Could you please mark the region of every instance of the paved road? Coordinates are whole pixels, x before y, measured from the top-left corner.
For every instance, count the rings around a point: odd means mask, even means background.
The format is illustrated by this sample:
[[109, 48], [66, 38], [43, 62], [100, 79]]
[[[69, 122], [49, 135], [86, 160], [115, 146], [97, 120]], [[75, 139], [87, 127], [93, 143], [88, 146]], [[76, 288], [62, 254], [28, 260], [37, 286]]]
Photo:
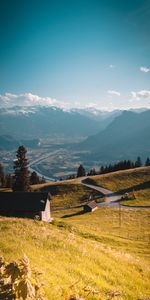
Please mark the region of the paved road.
[[55, 154], [59, 153], [59, 150], [55, 150], [57, 151], [54, 151], [47, 155], [45, 153], [43, 154], [42, 155], [39, 159], [39, 157], [36, 159], [30, 162], [28, 166], [30, 172], [31, 172], [35, 171], [39, 177], [43, 178], [50, 181], [55, 181], [53, 182], [57, 181], [56, 178], [49, 177], [42, 174], [35, 169], [34, 170], [34, 166], [33, 168], [34, 164], [38, 164], [38, 163], [43, 161], [44, 160], [45, 160], [54, 154], [57, 155]]
[[[81, 182], [81, 183], [86, 186], [90, 188], [100, 192], [100, 193], [104, 195], [105, 201], [106, 202], [100, 203], [99, 202], [98, 206], [109, 207], [120, 207], [120, 205], [118, 201], [121, 200], [122, 195], [101, 187], [89, 184], [84, 183], [82, 179]], [[122, 207], [124, 207], [123, 205]]]
[[150, 209], [150, 207], [148, 206], [133, 206], [121, 205], [121, 203], [120, 201], [123, 195], [121, 194], [116, 193], [107, 189], [103, 188], [102, 187], [89, 184], [84, 183], [84, 180], [87, 178], [85, 177], [78, 180], [82, 183], [80, 184], [82, 184], [90, 188], [100, 192], [100, 193], [104, 195], [104, 197], [105, 201], [101, 203], [98, 204], [99, 207], [113, 207], [117, 208], [132, 209]]

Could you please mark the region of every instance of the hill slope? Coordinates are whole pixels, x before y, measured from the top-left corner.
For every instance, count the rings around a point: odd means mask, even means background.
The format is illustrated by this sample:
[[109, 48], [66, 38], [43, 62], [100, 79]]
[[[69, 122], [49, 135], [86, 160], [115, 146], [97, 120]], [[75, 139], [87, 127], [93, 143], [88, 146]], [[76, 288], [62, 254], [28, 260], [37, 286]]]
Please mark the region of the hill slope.
[[[32, 267], [41, 271], [45, 287], [46, 299], [57, 300], [69, 300], [67, 293], [75, 293], [79, 290], [81, 295], [87, 299], [95, 300], [100, 298], [104, 300], [111, 299], [114, 292], [119, 294], [118, 300], [130, 300], [145, 299], [149, 297], [150, 293], [149, 279], [150, 273], [149, 265], [150, 255], [149, 247], [150, 235], [149, 225], [150, 209], [126, 209], [106, 208], [102, 207], [93, 213], [89, 213], [83, 214], [81, 208], [56, 212], [51, 212], [54, 219], [53, 225], [42, 222], [24, 219], [6, 218], [0, 218], [0, 255], [3, 255], [7, 261], [15, 260], [21, 257], [25, 254], [29, 257]], [[121, 171], [110, 174], [95, 176], [91, 177], [96, 183], [113, 190], [130, 190], [134, 187], [136, 191], [150, 181], [150, 167], [131, 170]], [[75, 180], [58, 183], [47, 183], [37, 187], [43, 190], [54, 192], [53, 201], [53, 208], [58, 206], [62, 207], [69, 204], [69, 199], [73, 199], [74, 194], [80, 196], [89, 194], [89, 190], [81, 187]], [[87, 294], [83, 289], [88, 286], [101, 293], [97, 295]], [[73, 290], [68, 287], [75, 284]], [[60, 193], [60, 199], [56, 198]]]
[[9, 150], [18, 148], [20, 145], [24, 145], [30, 148], [34, 148], [38, 147], [39, 141], [39, 139], [35, 139], [27, 140], [22, 139], [18, 140], [12, 137], [13, 136], [5, 135], [0, 135], [0, 150]]
[[139, 167], [141, 168], [136, 168], [127, 170], [123, 170], [95, 176], [89, 177], [97, 184], [105, 188], [107, 188], [113, 191], [123, 192], [132, 189], [136, 190], [137, 189], [144, 184], [145, 184], [145, 186], [149, 184], [149, 189], [150, 187], [150, 167]]
[[140, 206], [150, 206], [150, 167], [142, 167], [140, 168], [135, 168], [135, 169], [119, 171], [106, 174], [102, 175], [98, 175], [90, 177], [90, 181], [97, 185], [99, 185], [105, 188], [109, 189], [113, 191], [116, 191], [122, 194], [126, 192], [131, 196], [131, 199], [133, 197], [133, 193], [134, 193], [135, 199], [130, 201], [129, 203], [127, 200], [126, 204], [128, 204]]
[[90, 137], [85, 141], [80, 144], [79, 147], [86, 150], [91, 151], [92, 155], [91, 154], [92, 159], [94, 156], [99, 159], [105, 161], [118, 160], [130, 158], [131, 159], [135, 159], [137, 155], [141, 155], [144, 158], [149, 155], [150, 143], [150, 110], [138, 114], [130, 111], [126, 111], [121, 114], [123, 115], [118, 116], [105, 130], [96, 135]]
[[[0, 253], [8, 261], [20, 258], [25, 254], [29, 257], [32, 267], [42, 271], [45, 284], [46, 299], [56, 300], [68, 298], [62, 297], [63, 289], [68, 290], [70, 285], [76, 283], [76, 290], [78, 287], [83, 294], [83, 287], [89, 286], [100, 291], [100, 295], [96, 296], [91, 295], [85, 299], [96, 299], [100, 296], [104, 299], [108, 299], [108, 293], [119, 292], [121, 299], [131, 299], [144, 298], [148, 297], [150, 292], [149, 281], [149, 272], [148, 263], [149, 253], [148, 249], [147, 222], [148, 215], [146, 211], [131, 213], [126, 211], [122, 218], [122, 231], [118, 227], [118, 212], [114, 210], [101, 209], [93, 214], [79, 215], [65, 219], [65, 222], [57, 221], [52, 225], [30, 220], [0, 218], [1, 247]], [[126, 239], [122, 238], [126, 233]]]

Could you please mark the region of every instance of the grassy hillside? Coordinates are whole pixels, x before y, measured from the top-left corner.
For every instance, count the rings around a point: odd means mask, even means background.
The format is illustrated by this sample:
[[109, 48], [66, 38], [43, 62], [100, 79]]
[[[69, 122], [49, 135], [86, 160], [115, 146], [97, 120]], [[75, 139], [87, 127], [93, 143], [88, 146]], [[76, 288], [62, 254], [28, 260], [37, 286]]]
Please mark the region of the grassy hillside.
[[128, 202], [128, 204], [135, 205], [150, 205], [150, 167], [141, 167], [143, 168], [138, 168], [129, 170], [119, 171], [112, 173], [90, 177], [90, 181], [91, 180], [95, 183], [105, 188], [107, 188], [113, 191], [117, 191], [121, 193], [123, 193], [127, 192], [132, 196], [133, 191], [137, 200], [135, 200]]
[[55, 218], [54, 225], [41, 222], [23, 219], [0, 218], [0, 226], [1, 240], [0, 255], [3, 255], [7, 261], [13, 260], [21, 257], [25, 254], [29, 257], [32, 267], [40, 269], [45, 283], [45, 290], [47, 298], [52, 300], [63, 299], [68, 299], [63, 296], [63, 291], [69, 291], [69, 286], [75, 283], [75, 289], [79, 289], [83, 295], [83, 288], [88, 286], [101, 292], [95, 297], [91, 294], [84, 299], [112, 299], [107, 295], [117, 291], [120, 295], [115, 299], [144, 299], [150, 295], [150, 289], [149, 282], [150, 270], [149, 266], [150, 252], [148, 246], [150, 240], [148, 223], [150, 218], [149, 210], [124, 210], [121, 214], [121, 223], [117, 209], [102, 208], [91, 214], [79, 214], [79, 209], [53, 214]]
[[[95, 300], [93, 299], [102, 300], [114, 299], [125, 300], [135, 300], [139, 299], [144, 300], [150, 298], [150, 288], [149, 284], [150, 272], [150, 250], [149, 246], [150, 242], [150, 209], [127, 209], [107, 208], [101, 207], [93, 213], [83, 214], [82, 208], [56, 212], [52, 212], [52, 216], [54, 220], [53, 224], [24, 219], [6, 218], [0, 218], [0, 253], [8, 262], [20, 258], [25, 254], [29, 257], [32, 268], [40, 270], [45, 284], [46, 300], [69, 300], [69, 294], [80, 294], [84, 299]], [[149, 167], [90, 177], [96, 183], [115, 191], [126, 192], [124, 191], [132, 192], [134, 187], [136, 195], [144, 194], [144, 200], [149, 195], [150, 167]], [[60, 207], [76, 205], [83, 203], [92, 193], [90, 189], [83, 186], [76, 180], [72, 181], [49, 183], [40, 186], [34, 186], [33, 189], [49, 191], [53, 194], [53, 209]], [[99, 196], [93, 192], [92, 197]], [[94, 291], [100, 292], [94, 295]], [[119, 295], [114, 297], [115, 292]], [[87, 295], [90, 289], [91, 293]], [[72, 284], [73, 288], [69, 288]]]
[[63, 208], [81, 205], [89, 200], [89, 197], [92, 197], [92, 199], [95, 199], [100, 202], [102, 197], [99, 192], [92, 190], [89, 188], [80, 184], [78, 180], [72, 180], [68, 181], [65, 181], [52, 183], [52, 182], [42, 185], [38, 185], [32, 186], [32, 188], [35, 192], [37, 190], [49, 192], [53, 195], [51, 205], [52, 210], [55, 210], [59, 208]]
[[[55, 210], [73, 207], [82, 205], [91, 199], [95, 199], [98, 203], [99, 202], [103, 201], [103, 197], [100, 193], [80, 184], [78, 180], [67, 180], [69, 181], [49, 182], [44, 184], [32, 185], [31, 187], [32, 191], [39, 192], [37, 191], [44, 192], [50, 192], [52, 196], [51, 207], [52, 211]], [[0, 188], [0, 192], [12, 192], [12, 190], [8, 188]]]

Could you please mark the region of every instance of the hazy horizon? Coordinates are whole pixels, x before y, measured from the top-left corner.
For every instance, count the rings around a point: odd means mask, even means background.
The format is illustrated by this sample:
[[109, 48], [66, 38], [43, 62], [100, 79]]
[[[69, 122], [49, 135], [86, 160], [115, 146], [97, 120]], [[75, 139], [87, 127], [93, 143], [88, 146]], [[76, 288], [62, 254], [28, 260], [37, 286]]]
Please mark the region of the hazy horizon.
[[[64, 110], [67, 111], [74, 109], [76, 109], [89, 110], [94, 112], [99, 111], [109, 112], [117, 110], [139, 110], [150, 109], [150, 103], [146, 104], [148, 103], [138, 101], [138, 103], [132, 103], [131, 99], [125, 104], [127, 105], [113, 106], [115, 105], [102, 106], [101, 104], [95, 103], [86, 103], [86, 104], [81, 102], [79, 103], [74, 103], [62, 101], [60, 101], [54, 98], [48, 97], [41, 97], [37, 95], [34, 95], [30, 93], [18, 94], [5, 93], [4, 95], [0, 95], [0, 108], [12, 108], [17, 106], [18, 107], [23, 107], [27, 108], [40, 106], [43, 107], [56, 107]], [[146, 94], [146, 91], [142, 91], [143, 93], [145, 92]]]

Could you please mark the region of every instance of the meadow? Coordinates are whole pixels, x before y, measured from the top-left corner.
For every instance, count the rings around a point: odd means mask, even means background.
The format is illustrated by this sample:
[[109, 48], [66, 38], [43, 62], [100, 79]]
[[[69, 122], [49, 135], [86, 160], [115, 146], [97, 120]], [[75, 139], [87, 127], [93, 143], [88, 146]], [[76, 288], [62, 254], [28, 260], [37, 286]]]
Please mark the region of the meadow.
[[[5, 218], [0, 218], [0, 230], [1, 234], [0, 253], [7, 261], [15, 260], [21, 257], [25, 254], [29, 257], [32, 267], [42, 273], [42, 280], [45, 284], [44, 288], [46, 295], [46, 299], [71, 299], [70, 295], [79, 295], [86, 299], [144, 299], [150, 297], [150, 288], [149, 284], [150, 270], [149, 264], [150, 256], [150, 251], [149, 247], [150, 239], [149, 231], [150, 213], [148, 209], [139, 210], [127, 209], [121, 211], [121, 223], [118, 209], [100, 208], [93, 213], [82, 214], [79, 208], [74, 210], [57, 212], [53, 213], [54, 220], [52, 224], [25, 219]], [[94, 295], [94, 291], [99, 292]], [[116, 294], [116, 297], [112, 296]]]
[[96, 184], [113, 191], [116, 191], [123, 194], [127, 192], [132, 199], [134, 194], [135, 199], [133, 200], [125, 201], [122, 203], [127, 205], [144, 206], [150, 206], [150, 167], [143, 167], [141, 168], [135, 168], [135, 169], [119, 171], [111, 173], [99, 175], [91, 177], [90, 178], [91, 183]]
[[99, 202], [103, 201], [102, 195], [98, 192], [91, 189], [83, 185], [77, 180], [67, 180], [69, 181], [52, 182], [44, 184], [32, 186], [33, 191], [50, 192], [52, 196], [51, 206], [52, 210], [56, 210], [64, 208], [68, 208], [77, 206], [81, 206], [85, 203], [90, 199], [94, 199]]
[[[52, 216], [54, 219], [52, 224], [26, 219], [8, 218], [0, 217], [0, 253], [8, 262], [16, 260], [26, 255], [30, 261], [32, 269], [37, 270], [41, 275], [41, 280], [44, 284], [45, 296], [46, 300], [84, 300], [106, 300], [110, 299], [127, 300], [145, 300], [150, 298], [150, 287], [149, 283], [150, 273], [150, 209], [126, 208], [119, 208], [100, 207], [92, 213], [84, 213], [81, 205], [91, 196], [99, 201], [103, 200], [101, 195], [84, 186], [77, 180], [72, 180], [57, 183], [49, 182], [42, 185], [32, 186], [33, 191], [50, 191], [53, 196], [51, 203], [52, 205]], [[125, 171], [121, 171], [110, 174], [94, 176], [90, 178], [94, 183], [118, 192], [126, 192], [133, 193], [133, 186], [136, 194], [136, 199], [130, 201], [145, 201], [149, 199], [149, 191], [150, 167]], [[73, 206], [80, 206], [76, 208], [71, 208]], [[144, 200], [139, 200], [141, 196]], [[68, 211], [65, 207], [70, 207]]]

